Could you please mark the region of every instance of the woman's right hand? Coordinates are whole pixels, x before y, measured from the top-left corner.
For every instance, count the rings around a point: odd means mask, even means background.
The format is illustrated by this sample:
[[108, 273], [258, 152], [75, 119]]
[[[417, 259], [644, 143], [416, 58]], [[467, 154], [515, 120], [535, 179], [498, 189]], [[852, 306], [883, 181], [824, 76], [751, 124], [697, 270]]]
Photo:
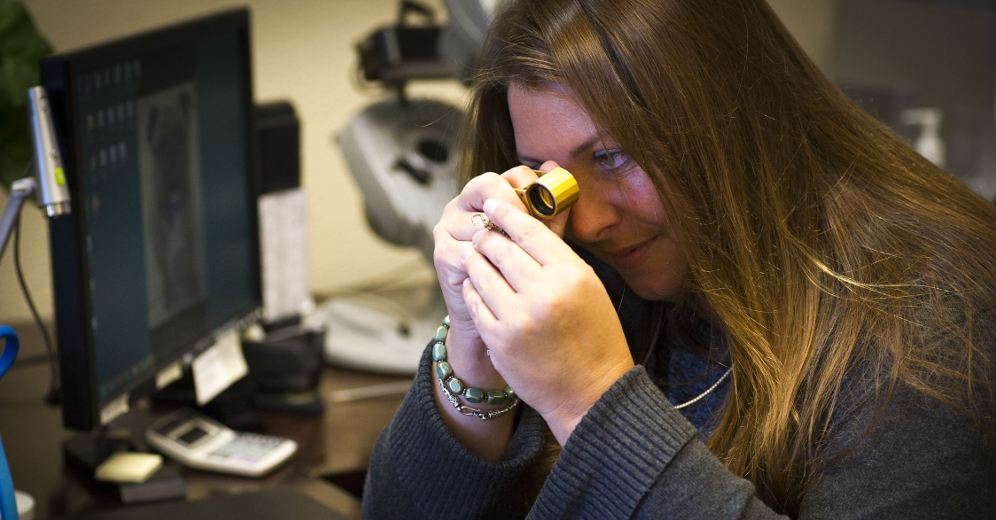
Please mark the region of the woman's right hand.
[[[463, 284], [468, 277], [464, 259], [474, 252], [473, 236], [482, 228], [474, 222], [475, 214], [483, 214], [483, 203], [490, 198], [500, 199], [526, 209], [514, 189], [526, 187], [537, 179], [537, 173], [525, 166], [519, 166], [502, 173], [484, 173], [469, 181], [459, 195], [447, 204], [440, 220], [433, 230], [435, 244], [434, 263], [450, 319], [450, 327], [446, 342], [448, 360], [454, 371], [466, 384], [480, 388], [491, 389], [503, 388], [506, 383], [494, 367], [486, 353], [487, 349], [470, 315], [464, 296]], [[456, 439], [471, 452], [488, 460], [498, 460], [511, 436], [514, 414], [507, 414], [493, 420], [485, 421], [462, 415], [447, 403], [440, 386], [433, 384], [434, 391], [443, 419]], [[565, 219], [561, 219], [553, 224], [562, 233]], [[546, 163], [540, 168], [546, 171], [555, 167], [555, 163]]]
[[458, 196], [453, 199], [445, 206], [442, 217], [433, 230], [435, 246], [434, 251], [434, 264], [450, 318], [450, 330], [447, 343], [451, 363], [458, 372], [470, 382], [478, 384], [500, 381], [484, 354], [485, 348], [471, 318], [463, 297], [463, 283], [468, 277], [464, 264], [464, 257], [473, 251], [472, 237], [481, 227], [474, 222], [474, 214], [483, 214], [483, 202], [490, 198], [498, 198], [524, 208], [515, 190], [536, 181], [537, 173], [525, 166], [518, 166], [499, 175], [492, 172], [482, 174], [469, 181]]

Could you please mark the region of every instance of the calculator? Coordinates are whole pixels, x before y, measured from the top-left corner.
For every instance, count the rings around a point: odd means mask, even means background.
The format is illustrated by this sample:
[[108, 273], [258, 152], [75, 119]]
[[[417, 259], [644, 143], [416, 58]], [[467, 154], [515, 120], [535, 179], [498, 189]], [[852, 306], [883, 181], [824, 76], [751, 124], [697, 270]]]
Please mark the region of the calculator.
[[235, 431], [220, 423], [200, 413], [184, 407], [153, 423], [146, 431], [146, 438], [153, 447], [184, 465], [194, 468], [246, 476], [262, 476], [284, 463], [297, 451], [297, 443], [290, 439], [274, 436]]

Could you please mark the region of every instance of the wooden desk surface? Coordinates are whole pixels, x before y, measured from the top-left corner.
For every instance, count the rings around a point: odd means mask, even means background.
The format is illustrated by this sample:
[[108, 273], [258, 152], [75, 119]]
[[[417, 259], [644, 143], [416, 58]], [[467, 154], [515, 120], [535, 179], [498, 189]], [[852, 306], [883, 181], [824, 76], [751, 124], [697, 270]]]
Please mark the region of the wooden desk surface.
[[[327, 481], [337, 475], [365, 472], [374, 441], [393, 415], [402, 397], [400, 393], [350, 402], [332, 402], [330, 393], [338, 390], [390, 383], [403, 383], [411, 378], [357, 372], [326, 366], [322, 374], [320, 387], [326, 407], [321, 417], [267, 412], [263, 418], [267, 433], [292, 438], [299, 443], [299, 452], [291, 463], [262, 479], [243, 478], [193, 470], [183, 470], [188, 484], [188, 499], [198, 499], [217, 494], [246, 492], [286, 485], [300, 489], [320, 502], [353, 518], [359, 518], [359, 500]], [[17, 489], [29, 493], [36, 501], [35, 517], [40, 519], [116, 506], [116, 499], [98, 492], [64, 466], [61, 442], [73, 434], [62, 427], [61, 410], [44, 405], [43, 399], [49, 380], [49, 367], [44, 363], [27, 361], [16, 364], [0, 382], [0, 432]], [[37, 330], [32, 324], [14, 324], [22, 341], [22, 353], [40, 353]]]

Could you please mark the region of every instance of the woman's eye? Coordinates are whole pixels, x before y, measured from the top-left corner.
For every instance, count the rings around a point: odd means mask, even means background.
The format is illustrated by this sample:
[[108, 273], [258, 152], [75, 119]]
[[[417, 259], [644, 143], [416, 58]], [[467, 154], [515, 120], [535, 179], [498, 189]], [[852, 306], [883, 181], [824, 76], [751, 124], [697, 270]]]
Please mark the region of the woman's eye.
[[594, 159], [599, 167], [608, 172], [614, 172], [622, 170], [629, 162], [629, 156], [620, 149], [610, 149], [608, 150], [601, 150], [594, 153]]

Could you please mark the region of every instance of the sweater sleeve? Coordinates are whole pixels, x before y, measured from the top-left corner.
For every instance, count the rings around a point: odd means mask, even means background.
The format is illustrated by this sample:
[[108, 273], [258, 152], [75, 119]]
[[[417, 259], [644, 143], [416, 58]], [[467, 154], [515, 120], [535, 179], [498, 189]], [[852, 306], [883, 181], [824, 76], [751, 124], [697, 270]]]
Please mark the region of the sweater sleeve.
[[431, 372], [431, 358], [428, 347], [423, 355], [415, 381], [394, 417], [375, 445], [364, 489], [363, 516], [370, 519], [389, 518], [429, 519], [520, 518], [525, 516], [535, 496], [535, 489], [530, 490], [525, 477], [539, 459], [546, 429], [541, 417], [529, 408], [522, 405], [518, 424], [502, 458], [494, 462], [486, 461], [467, 451], [450, 433], [436, 406], [432, 385], [435, 381]]
[[[636, 367], [619, 380], [586, 415], [568, 440], [529, 517], [539, 519], [570, 518], [779, 518], [756, 494], [752, 483], [729, 472], [699, 439], [693, 426], [666, 400], [641, 367]], [[830, 442], [848, 447], [846, 456], [834, 457], [819, 480], [806, 490], [799, 518], [993, 518], [995, 499], [991, 491], [994, 474], [991, 454], [984, 449], [980, 435], [957, 418], [957, 414], [938, 404], [934, 406], [911, 393], [894, 398], [869, 437], [854, 435], [868, 424], [860, 417]]]

